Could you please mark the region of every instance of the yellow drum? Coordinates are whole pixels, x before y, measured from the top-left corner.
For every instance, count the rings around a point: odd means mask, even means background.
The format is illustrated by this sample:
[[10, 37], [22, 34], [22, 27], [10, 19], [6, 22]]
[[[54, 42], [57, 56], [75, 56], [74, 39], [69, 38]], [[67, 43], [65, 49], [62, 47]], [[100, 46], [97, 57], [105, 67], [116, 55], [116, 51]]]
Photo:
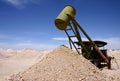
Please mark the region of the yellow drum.
[[74, 7], [70, 6], [65, 6], [65, 7], [58, 16], [55, 20], [55, 24], [57, 28], [61, 30], [65, 30], [70, 21], [70, 18], [65, 14], [68, 14], [73, 17], [74, 17], [75, 13], [76, 15], [76, 9], [75, 11]]

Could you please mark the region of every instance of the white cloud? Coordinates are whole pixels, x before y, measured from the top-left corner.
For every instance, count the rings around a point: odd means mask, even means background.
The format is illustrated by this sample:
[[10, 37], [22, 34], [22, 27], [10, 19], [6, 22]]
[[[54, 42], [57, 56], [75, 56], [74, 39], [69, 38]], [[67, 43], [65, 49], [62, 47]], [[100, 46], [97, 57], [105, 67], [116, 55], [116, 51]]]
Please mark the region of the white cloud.
[[40, 0], [2, 0], [5, 2], [18, 8], [23, 8], [28, 4], [38, 4], [38, 1]]
[[6, 0], [6, 2], [15, 6], [19, 6], [27, 3], [29, 1], [27, 0]]
[[61, 41], [67, 41], [69, 39], [66, 37], [55, 37], [51, 39]]
[[23, 4], [25, 0], [7, 0], [8, 2], [14, 5], [19, 5]]
[[52, 44], [38, 43], [37, 43], [27, 42], [29, 43], [25, 42], [27, 43], [23, 42], [15, 43], [11, 43], [1, 42], [0, 44], [0, 48], [9, 49], [19, 49], [28, 48], [40, 50], [49, 50], [54, 48], [58, 46], [59, 45]]
[[58, 46], [55, 44], [50, 44], [42, 43], [32, 42], [34, 41], [30, 39], [25, 37], [19, 37], [18, 35], [18, 37], [10, 35], [4, 34], [0, 34], [0, 48], [9, 49], [9, 48], [14, 49], [30, 48], [35, 49], [41, 50], [44, 49], [52, 49], [56, 47]]
[[[105, 47], [108, 49], [120, 49], [120, 37], [113, 37], [109, 38], [94, 38], [93, 41], [96, 40], [104, 41], [108, 43]], [[63, 41], [67, 41], [69, 39], [66, 37], [67, 38], [63, 37], [56, 37], [51, 39], [54, 39], [52, 40]], [[82, 38], [83, 41], [87, 41], [87, 39], [86, 38]], [[76, 41], [76, 39], [73, 39], [73, 41]]]
[[[98, 40], [102, 40], [108, 43], [108, 46], [107, 44], [106, 48], [111, 49], [120, 49], [120, 38], [118, 37], [113, 37], [109, 38], [98, 38]], [[97, 39], [96, 38], [96, 40], [97, 40]]]
[[[16, 38], [14, 37], [10, 37], [6, 35], [2, 35], [1, 33], [0, 38], [2, 39], [6, 39], [11, 41], [12, 39], [12, 42], [7, 41], [1, 42], [0, 43], [0, 48], [5, 48], [6, 49], [10, 48], [15, 49], [30, 48], [35, 49], [52, 49], [56, 47], [61, 44], [65, 44], [65, 45], [69, 46], [68, 43], [68, 38], [66, 37], [55, 37], [51, 39], [55, 40], [57, 41], [53, 41], [57, 43], [41, 43], [33, 42], [32, 40], [26, 39], [28, 40], [21, 38], [14, 39]], [[105, 48], [110, 49], [120, 49], [120, 37], [113, 37], [109, 38], [95, 38], [92, 40], [99, 40], [104, 41], [108, 43], [109, 44], [105, 46]], [[81, 38], [85, 41], [88, 39], [85, 38]], [[72, 39], [75, 41], [76, 41], [76, 39]]]
[[[56, 37], [52, 38], [53, 40], [62, 41], [68, 41], [68, 37]], [[77, 39], [73, 37], [72, 39], [73, 41], [77, 41]], [[87, 41], [87, 39], [86, 38], [82, 38], [83, 41]]]

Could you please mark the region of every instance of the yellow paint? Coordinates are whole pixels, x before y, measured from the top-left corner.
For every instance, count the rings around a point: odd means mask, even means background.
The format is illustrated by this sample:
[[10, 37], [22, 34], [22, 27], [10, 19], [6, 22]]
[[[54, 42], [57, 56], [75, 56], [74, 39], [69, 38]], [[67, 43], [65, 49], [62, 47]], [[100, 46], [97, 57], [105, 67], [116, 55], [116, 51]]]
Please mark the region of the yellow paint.
[[65, 14], [67, 14], [71, 15], [73, 18], [76, 13], [76, 10], [71, 6], [65, 6], [65, 7], [57, 17], [55, 20], [55, 24], [57, 28], [61, 30], [65, 30], [70, 21], [69, 17]]

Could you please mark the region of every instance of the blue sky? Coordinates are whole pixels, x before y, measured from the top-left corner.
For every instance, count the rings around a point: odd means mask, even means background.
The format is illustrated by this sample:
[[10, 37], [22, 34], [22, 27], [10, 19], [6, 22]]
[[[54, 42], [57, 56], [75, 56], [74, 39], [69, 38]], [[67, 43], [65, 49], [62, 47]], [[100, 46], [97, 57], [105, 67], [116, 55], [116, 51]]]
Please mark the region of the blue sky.
[[107, 42], [108, 42], [108, 44], [105, 48], [112, 49], [120, 49], [120, 4], [120, 0], [59, 0], [61, 1], [55, 0], [0, 0], [0, 48], [9, 49], [7, 48], [18, 49], [26, 48], [41, 49], [52, 49], [62, 44], [68, 44], [68, 41], [66, 41], [66, 35], [64, 32], [57, 29], [54, 24], [54, 20], [64, 7], [66, 5], [71, 5], [75, 8], [77, 13], [75, 14], [76, 19], [86, 31], [93, 40], [103, 40]]

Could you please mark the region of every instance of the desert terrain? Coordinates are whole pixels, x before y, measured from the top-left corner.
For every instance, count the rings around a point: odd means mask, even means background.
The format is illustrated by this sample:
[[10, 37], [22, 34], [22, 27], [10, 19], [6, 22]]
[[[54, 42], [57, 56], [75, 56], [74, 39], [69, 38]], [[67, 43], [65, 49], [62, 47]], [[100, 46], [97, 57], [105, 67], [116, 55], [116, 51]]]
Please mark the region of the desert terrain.
[[5, 49], [0, 49], [0, 81], [6, 81], [10, 76], [11, 75], [25, 70], [35, 63], [40, 59], [40, 57], [46, 53], [47, 53], [47, 51], [39, 50], [41, 51], [26, 48], [25, 49], [19, 50], [14, 50], [10, 49], [4, 50]]
[[7, 49], [9, 50], [0, 49], [0, 81], [120, 81], [120, 76], [119, 78], [120, 72], [120, 50], [108, 50], [108, 55], [113, 57], [116, 58], [112, 60], [112, 66], [111, 70], [107, 69], [107, 67], [100, 69], [99, 69], [86, 59], [81, 55], [79, 55], [75, 52], [67, 47], [62, 45], [56, 48], [51, 51], [42, 50], [38, 51], [39, 50], [27, 49], [17, 50]]

